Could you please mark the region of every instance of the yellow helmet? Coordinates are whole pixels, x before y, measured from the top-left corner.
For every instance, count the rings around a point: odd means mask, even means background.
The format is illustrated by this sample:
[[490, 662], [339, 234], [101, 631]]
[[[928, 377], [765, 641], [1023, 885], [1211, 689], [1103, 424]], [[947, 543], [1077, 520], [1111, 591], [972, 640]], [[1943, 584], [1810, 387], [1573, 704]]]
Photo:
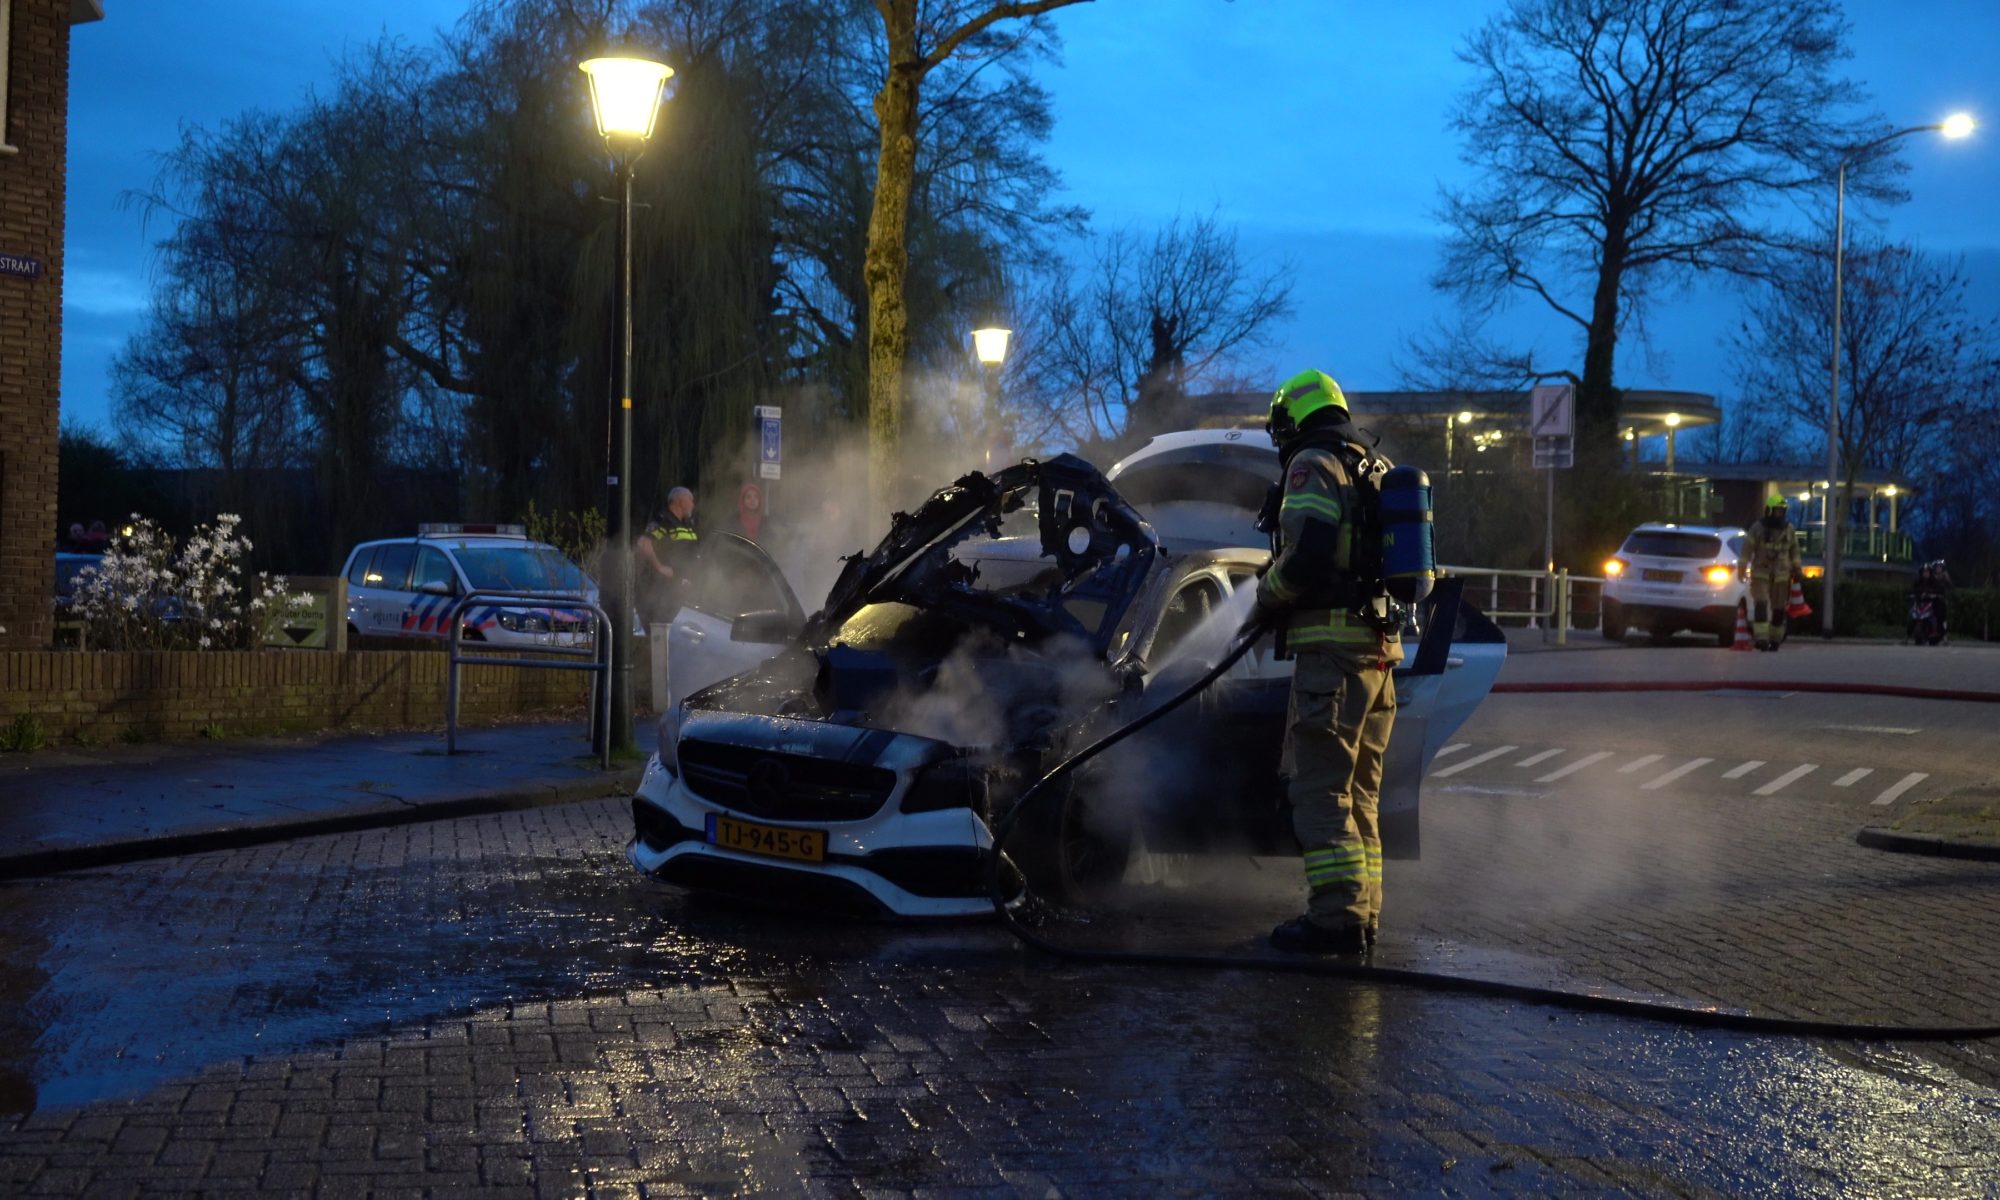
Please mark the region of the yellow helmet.
[[1297, 435], [1304, 420], [1314, 413], [1330, 407], [1338, 409], [1344, 419], [1348, 412], [1347, 402], [1337, 382], [1325, 373], [1317, 370], [1308, 370], [1291, 377], [1276, 391], [1271, 402], [1266, 428], [1275, 446], [1282, 446]]

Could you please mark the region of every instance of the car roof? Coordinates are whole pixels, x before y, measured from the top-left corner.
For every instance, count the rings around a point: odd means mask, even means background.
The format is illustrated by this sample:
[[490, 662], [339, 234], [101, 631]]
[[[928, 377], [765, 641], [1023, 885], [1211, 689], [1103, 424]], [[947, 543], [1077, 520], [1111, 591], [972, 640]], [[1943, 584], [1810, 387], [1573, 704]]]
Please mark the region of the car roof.
[[1728, 536], [1745, 533], [1744, 528], [1739, 526], [1719, 526], [1658, 522], [1645, 522], [1634, 528], [1633, 532], [1681, 532], [1708, 535]]

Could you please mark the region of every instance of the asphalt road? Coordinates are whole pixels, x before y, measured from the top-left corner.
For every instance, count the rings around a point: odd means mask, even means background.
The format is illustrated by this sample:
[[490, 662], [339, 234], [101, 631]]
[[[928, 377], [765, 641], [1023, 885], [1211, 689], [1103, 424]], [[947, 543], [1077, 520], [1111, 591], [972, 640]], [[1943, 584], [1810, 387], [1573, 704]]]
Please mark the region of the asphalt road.
[[[0, 1111], [0, 1192], [122, 1194], [223, 1189], [540, 1196], [722, 1193], [1127, 1194], [1261, 1192], [1987, 1195], [2000, 1152], [2000, 1048], [1990, 1042], [1921, 1047], [1727, 1035], [1458, 996], [1249, 973], [1117, 969], [1050, 962], [985, 923], [922, 928], [844, 923], [697, 901], [633, 877], [623, 863], [624, 805], [595, 802], [88, 871], [0, 886]], [[1996, 774], [1991, 706], [1726, 694], [1493, 697], [1438, 762], [1426, 789], [1423, 861], [1390, 864], [1383, 962], [1774, 1013], [1913, 1022], [1994, 1020], [2000, 968], [2000, 866], [1882, 854], [1853, 845], [1855, 826], [1937, 789]], [[1111, 911], [1066, 916], [1052, 930], [1074, 940], [1244, 953], [1299, 901], [1296, 861], [1222, 856], [1141, 860]]]

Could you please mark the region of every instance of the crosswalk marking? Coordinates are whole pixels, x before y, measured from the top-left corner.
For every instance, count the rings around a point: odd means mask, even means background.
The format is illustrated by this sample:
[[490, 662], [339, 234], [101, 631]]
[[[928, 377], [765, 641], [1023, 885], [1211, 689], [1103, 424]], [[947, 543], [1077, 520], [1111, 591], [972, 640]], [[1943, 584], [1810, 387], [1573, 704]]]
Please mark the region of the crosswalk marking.
[[1703, 757], [1694, 759], [1644, 784], [1644, 790], [1657, 790], [1665, 787], [1684, 776], [1715, 760]]
[[1620, 773], [1625, 774], [1633, 773], [1661, 760], [1665, 756], [1658, 754], [1649, 754], [1640, 757], [1626, 764], [1620, 768]]
[[1594, 752], [1550, 773], [1537, 778], [1536, 782], [1553, 782], [1602, 760], [1612, 756], [1611, 752]]
[[1804, 764], [1789, 771], [1755, 790], [1754, 794], [1762, 796], [1772, 795], [1817, 769], [1817, 764]]
[[1928, 777], [1927, 772], [1910, 772], [1871, 802], [1874, 806], [1885, 806], [1892, 803], [1905, 792]]
[[1515, 764], [1516, 767], [1525, 768], [1533, 766], [1550, 758], [1558, 756], [1565, 752], [1562, 748], [1556, 748], [1543, 751], [1532, 755]]
[[1495, 749], [1479, 754], [1450, 766], [1432, 773], [1432, 778], [1443, 778], [1468, 769], [1517, 749], [1515, 745], [1505, 745]]
[[1872, 773], [1873, 769], [1864, 767], [1852, 770], [1833, 781], [1833, 786], [1845, 788], [1851, 786], [1866, 776]]
[[1439, 749], [1433, 757], [1433, 761], [1438, 758], [1441, 758], [1467, 748], [1469, 743], [1456, 743], [1447, 745]]
[[1724, 773], [1722, 777], [1726, 779], [1737, 779], [1749, 774], [1766, 765], [1764, 760], [1749, 760]]

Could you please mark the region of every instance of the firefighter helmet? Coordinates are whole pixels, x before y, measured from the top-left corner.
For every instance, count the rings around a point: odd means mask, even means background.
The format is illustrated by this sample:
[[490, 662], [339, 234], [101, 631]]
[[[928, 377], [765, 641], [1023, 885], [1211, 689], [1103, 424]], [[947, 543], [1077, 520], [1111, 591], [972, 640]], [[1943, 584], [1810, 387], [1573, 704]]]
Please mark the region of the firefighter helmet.
[[1341, 419], [1346, 419], [1348, 412], [1346, 400], [1338, 384], [1324, 372], [1309, 369], [1288, 379], [1273, 396], [1266, 426], [1274, 445], [1281, 447], [1299, 434], [1302, 423], [1313, 414], [1329, 408], [1337, 409]]

